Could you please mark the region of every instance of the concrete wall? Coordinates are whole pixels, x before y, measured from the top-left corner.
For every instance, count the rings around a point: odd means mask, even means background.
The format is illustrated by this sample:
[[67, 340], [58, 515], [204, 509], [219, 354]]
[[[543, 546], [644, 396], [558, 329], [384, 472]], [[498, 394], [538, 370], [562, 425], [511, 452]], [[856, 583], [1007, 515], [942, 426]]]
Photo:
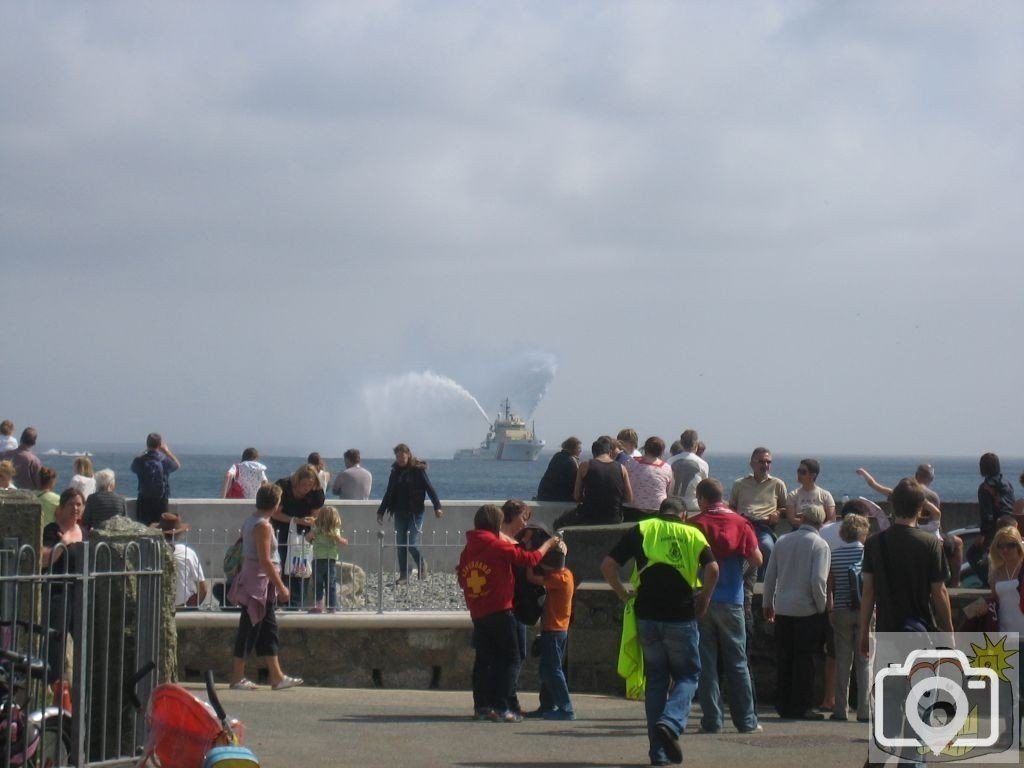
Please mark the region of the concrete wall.
[[[473, 659], [471, 620], [466, 612], [436, 613], [412, 612], [381, 615], [361, 614], [310, 615], [302, 613], [279, 614], [282, 665], [286, 673], [299, 676], [318, 686], [470, 690]], [[575, 692], [623, 695], [624, 686], [616, 671], [623, 607], [608, 586], [586, 581], [578, 590], [568, 649], [569, 688]], [[189, 612], [177, 616], [179, 674], [185, 680], [199, 680], [205, 668], [213, 668], [219, 680], [227, 680], [239, 614], [235, 612]], [[775, 680], [773, 627], [761, 618], [760, 594], [755, 596], [755, 636], [752, 659], [759, 700], [772, 702]], [[986, 590], [953, 590], [954, 624], [959, 623], [964, 605], [986, 594]], [[538, 691], [537, 659], [527, 659], [520, 680], [521, 690]], [[260, 662], [252, 658], [246, 673], [254, 680], [266, 676]], [[533, 707], [532, 697], [523, 706]]]

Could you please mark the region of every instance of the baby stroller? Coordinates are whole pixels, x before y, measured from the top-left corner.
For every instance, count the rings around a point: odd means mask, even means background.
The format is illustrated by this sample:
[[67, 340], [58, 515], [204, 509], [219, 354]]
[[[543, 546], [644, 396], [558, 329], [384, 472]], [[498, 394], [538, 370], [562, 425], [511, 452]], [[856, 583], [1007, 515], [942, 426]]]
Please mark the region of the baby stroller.
[[[135, 768], [251, 768], [260, 764], [251, 750], [241, 746], [245, 729], [238, 720], [228, 718], [216, 694], [212, 670], [206, 673], [206, 685], [209, 703], [202, 701], [180, 686], [173, 684], [158, 685], [151, 693], [146, 710], [147, 738], [143, 754]], [[150, 672], [154, 666], [151, 661], [136, 677], [137, 681]]]

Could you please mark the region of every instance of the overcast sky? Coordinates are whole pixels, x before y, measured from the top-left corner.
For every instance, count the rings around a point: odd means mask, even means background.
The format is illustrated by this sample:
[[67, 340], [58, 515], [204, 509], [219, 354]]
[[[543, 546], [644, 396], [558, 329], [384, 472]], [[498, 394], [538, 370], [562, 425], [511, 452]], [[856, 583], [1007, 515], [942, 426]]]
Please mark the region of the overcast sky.
[[552, 447], [572, 433], [587, 441], [625, 426], [673, 440], [684, 427], [696, 427], [714, 450], [744, 451], [763, 443], [782, 453], [1022, 454], [1023, 315], [1024, 3], [685, 2], [301, 3], [5, 3], [0, 10], [0, 245], [6, 338], [0, 376], [0, 417], [40, 428], [41, 442], [140, 441], [154, 428], [174, 444], [339, 450], [355, 445], [376, 456], [401, 439], [434, 457], [480, 441], [487, 425], [460, 385], [491, 415], [508, 389], [527, 401], [551, 383], [532, 416]]

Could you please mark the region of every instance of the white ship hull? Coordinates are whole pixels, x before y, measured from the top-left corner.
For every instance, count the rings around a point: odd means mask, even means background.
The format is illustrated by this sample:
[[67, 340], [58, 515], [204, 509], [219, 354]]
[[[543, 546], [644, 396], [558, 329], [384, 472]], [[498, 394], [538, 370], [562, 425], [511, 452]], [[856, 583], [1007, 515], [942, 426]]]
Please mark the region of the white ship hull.
[[537, 439], [533, 429], [528, 427], [522, 418], [512, 413], [508, 398], [501, 402], [502, 409], [488, 431], [486, 438], [477, 448], [456, 450], [453, 459], [460, 460], [535, 461], [545, 444], [544, 440]]
[[459, 449], [453, 457], [457, 460], [491, 460], [514, 461], [535, 461], [546, 444], [543, 440], [535, 441], [519, 441], [495, 442], [486, 448], [482, 447], [470, 449]]

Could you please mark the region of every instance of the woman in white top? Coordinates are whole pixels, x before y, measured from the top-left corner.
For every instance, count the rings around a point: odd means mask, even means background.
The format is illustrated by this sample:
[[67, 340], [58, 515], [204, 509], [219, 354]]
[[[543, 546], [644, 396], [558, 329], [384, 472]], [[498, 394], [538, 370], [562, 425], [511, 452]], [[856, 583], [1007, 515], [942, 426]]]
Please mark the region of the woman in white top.
[[325, 491], [330, 488], [331, 473], [327, 469], [327, 467], [319, 452], [311, 452], [307, 458], [307, 463], [315, 468], [322, 488]]
[[70, 478], [69, 486], [78, 489], [86, 500], [90, 495], [96, 491], [96, 482], [94, 476], [93, 465], [90, 458], [82, 456], [75, 459], [73, 466], [75, 474]]
[[259, 453], [257, 449], [249, 447], [243, 451], [241, 462], [230, 467], [226, 473], [222, 489], [222, 498], [228, 498], [230, 489], [236, 478], [242, 490], [242, 496], [233, 496], [233, 498], [241, 498], [254, 499], [260, 486], [268, 481], [266, 474], [266, 466], [258, 461]]
[[625, 464], [632, 493], [632, 500], [629, 505], [623, 505], [623, 517], [625, 521], [634, 522], [649, 516], [657, 515], [661, 504], [671, 492], [674, 478], [671, 466], [661, 459], [665, 449], [665, 443], [660, 437], [654, 436], [647, 439], [643, 447], [643, 455], [638, 458], [630, 458]]
[[1024, 542], [1016, 527], [1002, 527], [995, 532], [990, 549], [989, 578], [993, 595], [998, 603], [999, 631], [1024, 633], [1024, 613], [1021, 609], [1021, 568], [1024, 561]]

